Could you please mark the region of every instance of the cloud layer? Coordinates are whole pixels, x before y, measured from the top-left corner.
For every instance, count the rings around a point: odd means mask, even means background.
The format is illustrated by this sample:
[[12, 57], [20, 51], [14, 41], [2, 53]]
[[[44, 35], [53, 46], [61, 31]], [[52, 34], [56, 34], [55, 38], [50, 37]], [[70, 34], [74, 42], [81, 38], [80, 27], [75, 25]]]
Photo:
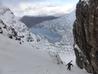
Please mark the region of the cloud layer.
[[[14, 13], [16, 16], [32, 15], [34, 16], [37, 15], [41, 15], [39, 16], [44, 15], [49, 15], [60, 14], [64, 14], [75, 8], [75, 4], [73, 2], [73, 5], [71, 1], [71, 3], [68, 3], [68, 2], [64, 4], [64, 1], [63, 3], [64, 0], [0, 0], [0, 3], [4, 5], [5, 6], [9, 7]], [[66, 1], [68, 0], [65, 0]]]

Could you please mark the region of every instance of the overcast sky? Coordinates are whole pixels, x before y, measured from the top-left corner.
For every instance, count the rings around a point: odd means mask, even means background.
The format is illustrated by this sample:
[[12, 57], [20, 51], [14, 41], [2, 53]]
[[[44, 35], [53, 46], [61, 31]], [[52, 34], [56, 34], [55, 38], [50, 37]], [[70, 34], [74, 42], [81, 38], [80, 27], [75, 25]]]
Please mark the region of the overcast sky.
[[0, 4], [1, 4], [8, 7], [13, 11], [16, 16], [31, 15], [49, 15], [58, 14], [62, 14], [67, 13], [73, 10], [74, 8], [75, 10], [75, 6], [78, 1], [79, 0], [0, 0]]

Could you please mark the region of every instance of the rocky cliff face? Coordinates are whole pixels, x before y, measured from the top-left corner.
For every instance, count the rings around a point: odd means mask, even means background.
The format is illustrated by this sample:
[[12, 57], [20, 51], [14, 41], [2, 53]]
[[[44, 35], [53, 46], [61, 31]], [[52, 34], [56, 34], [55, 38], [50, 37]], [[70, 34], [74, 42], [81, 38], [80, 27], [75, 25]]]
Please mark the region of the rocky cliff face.
[[77, 59], [76, 57], [76, 61], [78, 65], [80, 68], [84, 68], [89, 72], [93, 72], [94, 74], [98, 74], [98, 0], [80, 0], [77, 5], [76, 10], [76, 19], [74, 23], [73, 33], [74, 35], [74, 39], [75, 43], [74, 48], [76, 55]]

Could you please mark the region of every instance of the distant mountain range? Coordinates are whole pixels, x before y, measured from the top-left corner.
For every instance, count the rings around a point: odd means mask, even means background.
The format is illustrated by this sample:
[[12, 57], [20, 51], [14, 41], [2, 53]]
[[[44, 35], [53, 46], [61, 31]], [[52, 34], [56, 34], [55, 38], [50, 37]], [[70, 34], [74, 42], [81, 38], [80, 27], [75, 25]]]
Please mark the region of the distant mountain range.
[[73, 36], [72, 31], [73, 25], [75, 18], [75, 11], [74, 11], [70, 13], [56, 19], [45, 21], [36, 25], [37, 26], [32, 27], [32, 32], [35, 34], [37, 34], [41, 36], [42, 37], [46, 37], [44, 38], [48, 39], [48, 41], [53, 43], [57, 42], [61, 42], [63, 44], [71, 45], [69, 44], [73, 45]]
[[37, 24], [41, 23], [45, 21], [54, 20], [52, 19], [57, 19], [59, 17], [53, 16], [24, 16], [19, 20], [21, 21], [25, 24], [26, 24], [28, 28], [29, 26], [29, 28], [36, 25]]

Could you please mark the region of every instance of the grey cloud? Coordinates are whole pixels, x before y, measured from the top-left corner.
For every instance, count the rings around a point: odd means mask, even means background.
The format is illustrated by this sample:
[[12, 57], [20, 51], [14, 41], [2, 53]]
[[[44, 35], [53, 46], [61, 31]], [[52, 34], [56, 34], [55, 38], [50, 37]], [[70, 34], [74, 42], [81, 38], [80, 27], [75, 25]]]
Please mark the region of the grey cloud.
[[0, 5], [2, 5], [2, 1], [0, 0]]
[[7, 3], [14, 3], [27, 2], [35, 2], [42, 1], [46, 1], [44, 0], [0, 0], [0, 2]]
[[60, 1], [60, 2], [64, 0], [4, 0], [0, 0], [1, 3], [2, 1], [1, 5], [2, 4], [9, 7], [10, 6], [15, 7], [13, 6], [17, 6], [21, 3], [25, 3], [23, 2], [27, 3], [25, 2], [35, 4], [37, 3], [42, 4], [46, 4], [44, 3], [49, 4], [47, 3], [55, 5], [57, 2], [57, 5], [59, 1]]
[[46, 1], [48, 0], [0, 0], [0, 5], [9, 6], [7, 7], [12, 6], [16, 6], [20, 3], [24, 2], [28, 2], [33, 4], [33, 3]]

